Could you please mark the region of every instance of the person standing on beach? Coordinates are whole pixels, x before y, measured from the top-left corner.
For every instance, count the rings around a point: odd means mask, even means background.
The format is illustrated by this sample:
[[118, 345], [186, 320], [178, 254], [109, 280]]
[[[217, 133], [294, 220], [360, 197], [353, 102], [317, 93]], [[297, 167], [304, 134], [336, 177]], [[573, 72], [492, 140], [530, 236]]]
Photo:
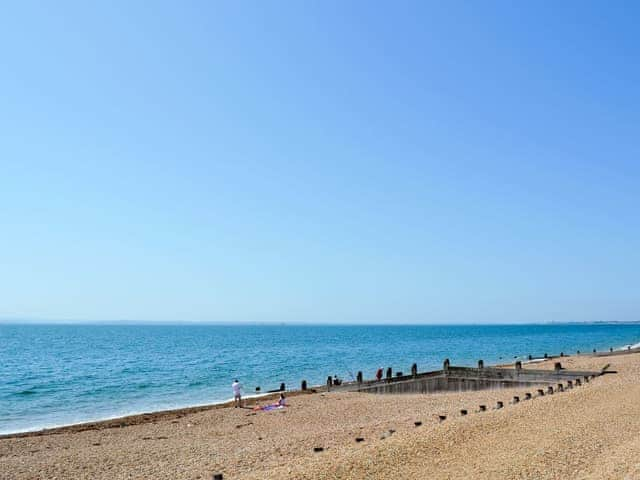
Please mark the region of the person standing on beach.
[[241, 391], [242, 387], [238, 380], [236, 378], [232, 384], [232, 388], [234, 397], [234, 408], [242, 407], [241, 400]]
[[381, 367], [377, 370], [376, 374], [376, 378], [379, 382], [382, 378], [383, 372], [383, 368]]

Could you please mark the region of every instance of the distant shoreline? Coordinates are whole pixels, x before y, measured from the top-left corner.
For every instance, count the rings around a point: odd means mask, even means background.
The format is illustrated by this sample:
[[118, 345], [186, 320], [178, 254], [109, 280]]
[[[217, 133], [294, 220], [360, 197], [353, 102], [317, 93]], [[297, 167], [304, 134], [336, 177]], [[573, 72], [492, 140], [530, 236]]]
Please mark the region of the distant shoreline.
[[213, 326], [228, 327], [251, 326], [274, 327], [411, 327], [427, 326], [440, 327], [467, 327], [472, 326], [477, 327], [486, 326], [569, 325], [640, 325], [640, 320], [620, 321], [557, 321], [486, 323], [463, 322], [410, 323], [388, 323], [384, 322], [364, 323], [347, 322], [343, 323], [333, 322], [261, 322], [187, 321], [149, 321], [127, 320], [96, 320], [50, 319], [28, 319], [0, 318], [0, 325], [29, 325], [112, 326]]

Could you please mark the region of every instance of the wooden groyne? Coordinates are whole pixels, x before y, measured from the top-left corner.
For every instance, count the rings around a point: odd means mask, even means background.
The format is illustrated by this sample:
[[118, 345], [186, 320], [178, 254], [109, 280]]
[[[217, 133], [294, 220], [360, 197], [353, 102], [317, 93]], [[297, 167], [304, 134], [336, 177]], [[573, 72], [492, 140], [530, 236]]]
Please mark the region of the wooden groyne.
[[532, 386], [533, 385], [555, 385], [559, 383], [570, 383], [583, 377], [586, 381], [602, 374], [602, 371], [576, 371], [563, 369], [558, 361], [553, 370], [531, 369], [523, 369], [521, 363], [517, 361], [513, 368], [484, 367], [483, 362], [479, 362], [478, 368], [452, 366], [446, 359], [441, 370], [419, 373], [416, 368], [412, 368], [412, 374], [392, 376], [388, 375], [386, 379], [364, 381], [359, 373], [356, 381], [343, 383], [335, 385], [327, 381], [327, 391], [351, 391], [382, 394], [457, 392]]

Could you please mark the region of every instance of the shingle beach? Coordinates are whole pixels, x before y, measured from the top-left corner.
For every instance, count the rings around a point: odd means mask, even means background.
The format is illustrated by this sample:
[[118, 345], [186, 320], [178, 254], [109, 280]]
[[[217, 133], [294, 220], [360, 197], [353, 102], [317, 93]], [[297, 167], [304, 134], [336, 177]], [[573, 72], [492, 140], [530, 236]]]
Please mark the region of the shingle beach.
[[[535, 387], [526, 388], [424, 395], [376, 395], [361, 393], [321, 393], [291, 396], [286, 410], [263, 412], [225, 407], [165, 413], [95, 424], [86, 429], [73, 427], [48, 433], [0, 438], [0, 480], [45, 479], [211, 479], [214, 473], [222, 473], [225, 479], [363, 479], [367, 478], [412, 479], [640, 479], [640, 353], [626, 355], [593, 357], [585, 356], [561, 358], [564, 367], [581, 370], [599, 370], [609, 363], [608, 370], [618, 372], [598, 377], [586, 384], [555, 395], [537, 396]], [[509, 402], [515, 394], [523, 399], [528, 391], [534, 398], [511, 406]], [[553, 359], [536, 364], [536, 368], [553, 368]], [[503, 409], [493, 409], [497, 401], [504, 401]], [[479, 405], [487, 405], [487, 411], [479, 412]], [[468, 415], [461, 415], [460, 409], [468, 410]]]

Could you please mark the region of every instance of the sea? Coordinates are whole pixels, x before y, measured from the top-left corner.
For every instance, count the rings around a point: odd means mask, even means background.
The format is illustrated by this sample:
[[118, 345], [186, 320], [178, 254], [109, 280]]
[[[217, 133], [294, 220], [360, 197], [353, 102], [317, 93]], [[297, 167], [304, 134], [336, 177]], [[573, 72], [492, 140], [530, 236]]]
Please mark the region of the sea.
[[303, 378], [309, 385], [324, 384], [329, 374], [351, 381], [360, 370], [369, 379], [380, 366], [407, 373], [415, 361], [420, 371], [440, 369], [444, 359], [449, 358], [452, 365], [474, 366], [479, 358], [487, 365], [549, 354], [587, 352], [622, 348], [640, 343], [640, 324], [606, 323], [582, 324], [552, 324], [523, 325], [424, 325], [416, 326], [360, 325], [356, 326], [308, 325], [152, 325], [92, 324], [72, 325], [0, 324], [0, 434], [30, 431], [139, 413], [222, 402], [231, 399], [231, 381], [239, 378], [246, 396], [278, 388], [282, 382], [288, 388], [299, 388]]

